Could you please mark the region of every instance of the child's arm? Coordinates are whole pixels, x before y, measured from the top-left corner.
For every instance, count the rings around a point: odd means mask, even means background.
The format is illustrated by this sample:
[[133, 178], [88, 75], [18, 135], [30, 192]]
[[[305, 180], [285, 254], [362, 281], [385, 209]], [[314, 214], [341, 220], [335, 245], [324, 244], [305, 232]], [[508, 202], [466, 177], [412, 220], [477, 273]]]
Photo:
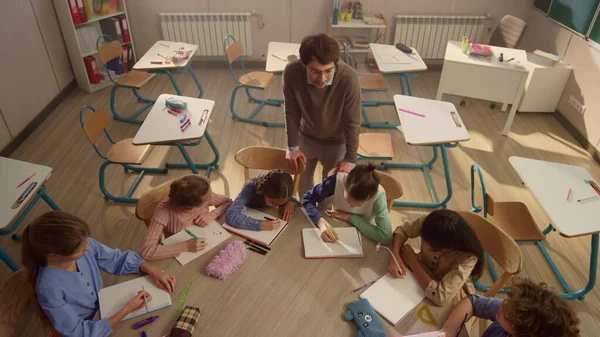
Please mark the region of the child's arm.
[[[468, 281], [473, 269], [477, 262], [477, 258], [474, 256], [470, 256], [456, 265], [439, 281], [433, 280], [432, 278], [425, 288], [425, 296], [439, 306], [444, 306], [450, 303], [455, 296], [459, 293], [465, 283]], [[420, 268], [424, 273], [426, 273], [420, 263], [416, 269]], [[415, 276], [418, 276], [414, 269]], [[421, 283], [422, 287], [425, 284]]]
[[179, 256], [180, 253], [187, 250], [183, 245], [185, 242], [173, 244], [165, 245], [160, 244], [160, 239], [163, 233], [164, 226], [154, 219], [153, 219], [146, 232], [142, 240], [141, 246], [139, 249], [140, 256], [147, 261], [154, 261]]
[[237, 198], [233, 202], [226, 213], [226, 221], [228, 225], [238, 228], [257, 231], [260, 231], [261, 220], [255, 219], [242, 214], [243, 209], [249, 201], [255, 194], [255, 183], [251, 181], [246, 182]]
[[387, 207], [387, 202], [385, 193], [380, 193], [375, 202], [373, 210], [376, 215], [375, 219], [376, 225], [375, 227], [363, 217], [357, 214], [353, 214], [350, 218], [350, 222], [362, 233], [368, 238], [377, 242], [380, 242], [386, 245], [390, 243], [392, 239], [391, 221]]
[[210, 205], [217, 207], [211, 212], [215, 213], [216, 217], [217, 218], [224, 214], [231, 205], [232, 201], [229, 197], [212, 192], [211, 197]]
[[138, 254], [132, 251], [127, 251], [123, 252], [118, 249], [113, 249], [91, 238], [88, 239], [88, 244], [93, 251], [96, 260], [100, 269], [108, 273], [118, 275], [132, 274], [140, 272], [139, 267], [141, 264], [145, 262]]
[[318, 222], [322, 217], [319, 211], [316, 206], [316, 204], [322, 201], [331, 196], [335, 193], [336, 179], [337, 181], [336, 175], [332, 175], [334, 176], [327, 177], [322, 183], [317, 185], [312, 189], [307, 192], [302, 198], [302, 203], [309, 217], [314, 224], [318, 224]]
[[438, 337], [454, 337], [460, 326], [466, 314], [467, 314], [467, 320], [473, 316], [489, 320], [496, 321], [496, 315], [503, 301], [502, 299], [492, 298], [488, 298], [483, 296], [472, 294], [460, 301], [451, 312]]

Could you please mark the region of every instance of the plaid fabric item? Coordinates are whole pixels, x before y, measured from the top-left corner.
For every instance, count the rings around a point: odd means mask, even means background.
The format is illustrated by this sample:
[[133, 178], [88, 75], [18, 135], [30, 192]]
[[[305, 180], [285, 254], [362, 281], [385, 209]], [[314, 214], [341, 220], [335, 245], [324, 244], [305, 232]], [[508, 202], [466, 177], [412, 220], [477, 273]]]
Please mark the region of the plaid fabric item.
[[194, 331], [196, 323], [200, 316], [200, 312], [199, 308], [188, 306], [186, 306], [181, 315], [176, 322], [172, 328], [170, 335], [170, 337], [191, 337]]

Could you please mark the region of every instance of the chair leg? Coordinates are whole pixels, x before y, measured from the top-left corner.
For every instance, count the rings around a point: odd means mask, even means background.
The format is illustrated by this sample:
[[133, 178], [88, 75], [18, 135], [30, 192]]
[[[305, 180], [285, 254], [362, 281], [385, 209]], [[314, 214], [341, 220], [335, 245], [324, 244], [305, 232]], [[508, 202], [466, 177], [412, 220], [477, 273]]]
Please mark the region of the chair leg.
[[140, 172], [133, 184], [128, 191], [125, 197], [121, 197], [113, 195], [106, 189], [105, 182], [105, 170], [110, 164], [115, 164], [107, 160], [102, 165], [99, 170], [99, 185], [100, 189], [104, 196], [105, 200], [111, 200], [116, 202], [131, 203], [137, 203], [139, 199], [131, 197], [141, 180], [143, 176], [146, 172], [153, 173], [166, 173], [168, 169], [166, 168], [148, 168], [133, 166], [125, 164], [121, 164], [126, 172], [129, 170], [133, 171]]
[[[244, 86], [240, 84], [233, 89], [231, 98], [230, 103], [230, 109], [233, 119], [248, 123], [260, 125], [267, 127], [283, 127], [286, 125], [283, 123], [273, 123], [264, 121], [256, 120], [254, 118], [262, 108], [264, 105], [279, 106], [282, 104], [275, 100], [262, 100], [255, 97], [251, 95], [249, 88]], [[235, 100], [237, 95], [237, 91], [242, 88], [244, 88], [250, 102], [258, 103], [258, 105], [248, 117], [243, 117], [235, 112]]]
[[[132, 87], [124, 87], [120, 85], [116, 84], [111, 88], [110, 105], [111, 111], [113, 118], [120, 121], [132, 123], [137, 124], [141, 124], [144, 122], [142, 121], [134, 119], [138, 116], [152, 105], [154, 104], [154, 101], [147, 99], [143, 97], [138, 93], [136, 88]], [[129, 117], [124, 117], [119, 114], [116, 110], [115, 105], [115, 95], [118, 88], [130, 88], [133, 92], [137, 99], [142, 102], [147, 103], [137, 110], [134, 114]]]

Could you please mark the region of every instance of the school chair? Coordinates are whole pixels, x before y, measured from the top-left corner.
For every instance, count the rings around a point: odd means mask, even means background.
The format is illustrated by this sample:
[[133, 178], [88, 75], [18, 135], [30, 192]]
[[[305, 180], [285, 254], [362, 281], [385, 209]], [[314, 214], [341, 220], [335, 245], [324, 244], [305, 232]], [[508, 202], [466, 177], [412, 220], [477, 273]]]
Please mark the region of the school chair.
[[[127, 72], [127, 69], [123, 69], [124, 73], [115, 78], [113, 78], [108, 68], [108, 63], [114, 60], [116, 64], [123, 64], [122, 61], [119, 61], [123, 54], [123, 49], [120, 41], [114, 40], [109, 35], [102, 35], [97, 39], [96, 44], [101, 63], [103, 64], [105, 71], [113, 85], [111, 90], [110, 103], [110, 107], [113, 117], [120, 121], [138, 124], [144, 122], [135, 118], [156, 102], [143, 97], [139, 94], [138, 90], [152, 79], [156, 75], [141, 71], [131, 71]], [[147, 103], [129, 117], [124, 117], [117, 113], [115, 106], [115, 99], [116, 91], [120, 88], [131, 89], [139, 102]]]
[[[515, 275], [519, 273], [522, 267], [522, 253], [517, 243], [500, 227], [491, 221], [475, 213], [468, 211], [459, 211], [458, 213], [462, 216], [471, 228], [473, 229], [487, 254], [486, 258], [489, 262], [491, 257], [504, 271], [500, 277], [494, 280], [493, 284], [485, 290], [483, 296], [490, 297], [494, 297], [510, 280]], [[486, 321], [482, 319], [479, 319], [480, 336], [487, 327]]]
[[[403, 194], [403, 189], [400, 183], [395, 178], [388, 174], [380, 171], [376, 171], [380, 179], [380, 184], [385, 191], [388, 211], [391, 212], [393, 205], [394, 200], [400, 198]], [[334, 167], [327, 175], [331, 176], [338, 173], [338, 169]]]
[[510, 48], [515, 48], [523, 35], [525, 30], [527, 26], [526, 22], [514, 16], [510, 15], [505, 15], [497, 26], [492, 34], [490, 41], [490, 45], [495, 46]]
[[[17, 336], [15, 331], [20, 317], [29, 299], [33, 298], [33, 289], [27, 278], [28, 272], [25, 268], [12, 273], [9, 277], [0, 287], [0, 316], [0, 336], [7, 337]], [[42, 336], [50, 336], [52, 332], [44, 326], [45, 330]]]
[[244, 167], [244, 177], [247, 182], [250, 178], [249, 171], [250, 169], [263, 170], [268, 170], [281, 169], [293, 176], [293, 195], [297, 195], [300, 175], [305, 169], [306, 163], [301, 160], [298, 160], [298, 170], [295, 174], [292, 165], [286, 158], [286, 150], [277, 148], [256, 146], [251, 146], [242, 149], [236, 153], [235, 158], [237, 163]]
[[[264, 100], [254, 97], [249, 90], [264, 90], [270, 87], [273, 81], [274, 74], [260, 71], [255, 71], [248, 73], [244, 65], [243, 60], [244, 46], [231, 35], [226, 35], [223, 41], [223, 47], [232, 77], [236, 85], [232, 92], [230, 103], [230, 109], [233, 119], [249, 123], [262, 125], [266, 127], [284, 127], [285, 123], [273, 123], [254, 119], [263, 106], [267, 105], [274, 106], [281, 106], [281, 102], [276, 100], [270, 99]], [[237, 91], [243, 87], [250, 102], [259, 104], [248, 117], [242, 117], [235, 112], [235, 102]], [[244, 74], [238, 79], [233, 69], [233, 63], [238, 59]], [[229, 40], [233, 41], [228, 44]]]
[[[383, 92], [387, 91], [388, 87], [386, 80], [380, 73], [359, 74], [359, 78], [361, 89], [361, 93], [378, 92]], [[361, 106], [361, 110], [364, 121], [361, 126], [372, 128], [396, 128], [396, 125], [390, 125], [386, 122], [371, 122], [366, 112], [365, 106], [378, 106], [379, 104], [375, 101], [367, 101], [363, 100]], [[355, 69], [357, 69], [357, 63], [355, 59], [351, 54], [350, 49], [347, 43], [342, 42], [346, 63]], [[402, 86], [402, 91], [404, 94], [404, 90]]]
[[[110, 125], [111, 121], [105, 109], [96, 109], [88, 105], [84, 105], [80, 111], [80, 123], [84, 132], [98, 156], [105, 160], [99, 170], [99, 187], [104, 196], [105, 200], [111, 200], [119, 202], [134, 203], [139, 199], [131, 197], [145, 173], [167, 173], [167, 168], [148, 168], [139, 166], [144, 162], [153, 150], [154, 146], [148, 145], [137, 146], [132, 144], [132, 138], [125, 139], [117, 142], [111, 137], [107, 130]], [[117, 164], [121, 165], [126, 173], [129, 171], [138, 172], [140, 173], [124, 197], [118, 197], [108, 192], [105, 186], [105, 169], [112, 164]], [[96, 145], [99, 138], [102, 132], [111, 144], [105, 156]], [[84, 114], [87, 109], [92, 110], [92, 115], [84, 120]]]
[[[517, 242], [532, 242], [537, 245], [555, 273], [562, 285], [565, 286], [566, 282], [543, 244], [546, 235], [552, 231], [552, 225], [548, 226], [543, 232], [540, 230], [526, 205], [521, 202], [495, 202], [487, 191], [481, 170], [477, 164], [471, 165], [471, 194], [472, 212], [481, 212], [486, 219], [490, 215], [493, 222], [513, 239]], [[475, 202], [475, 173], [477, 173], [481, 188], [482, 198], [482, 206], [477, 206]], [[498, 276], [496, 270], [486, 254], [486, 260], [492, 276], [492, 280], [497, 280]], [[478, 290], [485, 291], [488, 287], [477, 282], [474, 284]], [[507, 289], [501, 289], [500, 292], [507, 292]]]

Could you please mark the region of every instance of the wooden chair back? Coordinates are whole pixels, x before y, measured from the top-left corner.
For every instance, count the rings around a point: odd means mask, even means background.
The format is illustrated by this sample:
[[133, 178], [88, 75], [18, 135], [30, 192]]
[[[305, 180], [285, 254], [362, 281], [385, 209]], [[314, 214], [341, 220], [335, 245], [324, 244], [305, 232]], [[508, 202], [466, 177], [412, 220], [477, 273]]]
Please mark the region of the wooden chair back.
[[244, 54], [244, 48], [240, 41], [236, 41], [228, 45], [226, 49], [226, 53], [229, 63], [231, 64]]
[[[403, 189], [401, 185], [395, 178], [388, 174], [380, 171], [376, 171], [376, 172], [380, 178], [380, 185], [385, 189], [388, 212], [392, 210], [394, 200], [400, 198], [403, 194]], [[328, 177], [338, 173], [338, 169], [334, 167], [328, 174]]]
[[[168, 198], [171, 183], [186, 176], [181, 176], [168, 181], [145, 192], [140, 198], [136, 205], [135, 213], [137, 218], [143, 221], [148, 226], [149, 226], [154, 213], [154, 211], [158, 203]], [[198, 174], [199, 177], [206, 179], [203, 175]]]
[[102, 64], [105, 64], [117, 57], [121, 57], [123, 53], [123, 49], [120, 40], [113, 40], [113, 41], [106, 43], [100, 45], [99, 48], [98, 53], [100, 57]]
[[102, 108], [98, 108], [83, 122], [83, 129], [88, 139], [92, 145], [96, 142], [98, 138], [103, 131], [110, 126], [111, 120], [106, 110]]
[[292, 165], [286, 158], [286, 150], [278, 148], [255, 146], [251, 146], [242, 149], [235, 154], [235, 159], [240, 165], [244, 167], [244, 173], [245, 181], [250, 180], [249, 169], [268, 170], [281, 169], [292, 175], [294, 184], [293, 195], [297, 195], [300, 175], [305, 170], [306, 164], [302, 161], [298, 161], [298, 172], [294, 173]]
[[17, 324], [26, 304], [33, 294], [33, 290], [30, 285], [27, 279], [28, 272], [24, 269], [20, 269], [12, 274], [5, 283], [0, 286], [0, 316], [0, 336], [12, 337], [16, 335], [15, 331]]
[[505, 15], [500, 21], [500, 22], [494, 31], [490, 40], [490, 45], [503, 47], [510, 48], [515, 48], [522, 36], [527, 26], [526, 22], [514, 16], [510, 15]]

